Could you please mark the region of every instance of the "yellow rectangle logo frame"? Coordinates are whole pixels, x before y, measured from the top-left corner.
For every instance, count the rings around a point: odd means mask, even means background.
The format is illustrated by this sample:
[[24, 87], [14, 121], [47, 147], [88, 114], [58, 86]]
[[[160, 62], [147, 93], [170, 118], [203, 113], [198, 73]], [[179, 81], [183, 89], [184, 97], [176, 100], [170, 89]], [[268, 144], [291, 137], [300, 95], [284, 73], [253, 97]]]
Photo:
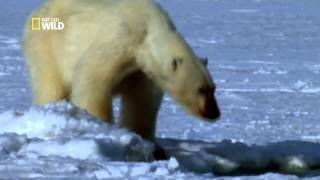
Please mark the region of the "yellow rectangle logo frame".
[[[41, 18], [32, 18], [32, 30], [41, 30]], [[35, 26], [36, 25], [38, 26]]]

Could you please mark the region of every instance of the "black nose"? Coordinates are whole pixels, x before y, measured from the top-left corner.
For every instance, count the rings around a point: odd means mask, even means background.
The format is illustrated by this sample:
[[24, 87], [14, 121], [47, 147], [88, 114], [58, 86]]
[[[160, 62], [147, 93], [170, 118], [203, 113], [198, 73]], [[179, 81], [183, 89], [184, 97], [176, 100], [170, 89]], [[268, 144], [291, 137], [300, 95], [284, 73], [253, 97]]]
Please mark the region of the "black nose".
[[215, 120], [217, 120], [221, 115], [221, 113], [219, 107], [215, 98], [214, 97], [209, 99], [206, 102], [205, 109], [203, 113], [203, 116], [208, 119]]
[[221, 113], [219, 109], [218, 110], [213, 116], [213, 119], [219, 119], [221, 115]]
[[207, 110], [208, 111], [204, 114], [205, 118], [212, 119], [210, 120], [215, 120], [219, 118], [221, 115], [220, 111], [218, 107], [217, 107], [215, 108], [214, 108]]

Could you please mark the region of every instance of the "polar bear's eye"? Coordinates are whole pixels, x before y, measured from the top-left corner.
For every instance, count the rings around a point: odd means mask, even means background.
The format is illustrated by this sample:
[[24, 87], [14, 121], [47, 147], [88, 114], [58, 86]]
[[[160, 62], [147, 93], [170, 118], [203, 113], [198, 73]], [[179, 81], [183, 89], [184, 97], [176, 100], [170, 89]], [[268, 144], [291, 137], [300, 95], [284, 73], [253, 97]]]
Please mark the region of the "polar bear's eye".
[[182, 59], [180, 58], [173, 58], [172, 63], [173, 71], [176, 71], [179, 65], [182, 64]]

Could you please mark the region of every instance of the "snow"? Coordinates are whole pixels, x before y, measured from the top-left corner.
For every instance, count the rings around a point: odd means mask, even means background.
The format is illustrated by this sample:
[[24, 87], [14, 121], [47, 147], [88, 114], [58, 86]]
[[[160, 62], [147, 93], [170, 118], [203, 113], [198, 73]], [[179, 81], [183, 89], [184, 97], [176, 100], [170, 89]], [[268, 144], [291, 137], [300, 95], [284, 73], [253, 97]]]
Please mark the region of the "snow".
[[168, 165], [168, 169], [172, 171], [177, 169], [179, 166], [179, 165], [178, 161], [173, 157], [172, 156], [169, 160]]
[[[7, 111], [0, 115], [0, 151], [1, 155], [0, 164], [0, 174], [3, 170], [10, 178], [20, 178], [27, 174], [27, 178], [54, 177], [73, 177], [80, 176], [99, 179], [112, 178], [134, 177], [147, 175], [154, 176], [159, 176], [170, 175], [179, 173], [178, 162], [174, 159], [164, 162], [150, 162], [153, 158], [153, 144], [140, 138], [138, 135], [131, 133], [126, 130], [110, 125], [92, 117], [84, 111], [67, 102], [63, 101], [61, 102], [49, 104], [43, 107], [33, 106], [27, 111], [23, 113], [19, 112]], [[138, 163], [143, 160], [146, 163]]]
[[[320, 38], [319, 4], [318, 0], [301, 1], [287, 0], [235, 0], [231, 1], [219, 0], [158, 0], [172, 17], [177, 27], [199, 56], [209, 58], [208, 67], [217, 84], [217, 96], [223, 115], [217, 123], [211, 124], [200, 121], [187, 113], [169, 97], [165, 97], [158, 119], [157, 134], [160, 143], [173, 157], [167, 161], [152, 161], [151, 152], [152, 144], [131, 133], [112, 125], [105, 124], [67, 103], [53, 104], [43, 108], [32, 106], [27, 72], [21, 48], [22, 29], [26, 16], [44, 0], [22, 1], [21, 0], [0, 1], [0, 113], [0, 170], [1, 178], [10, 179], [104, 179], [108, 178], [157, 179], [285, 179], [319, 179], [319, 173], [319, 146], [320, 140], [319, 107], [320, 83], [319, 79], [320, 67]], [[115, 100], [115, 115], [119, 114], [119, 100]]]
[[[320, 166], [319, 144], [301, 141], [287, 141], [262, 145], [248, 145], [244, 143], [228, 140], [220, 142], [211, 142], [184, 140], [163, 138], [157, 140], [171, 157], [168, 161], [153, 161], [153, 144], [142, 139], [137, 135], [113, 125], [108, 124], [92, 117], [84, 111], [65, 101], [49, 104], [43, 107], [33, 106], [25, 113], [9, 111], [0, 114], [0, 152], [1, 156], [0, 163], [0, 168], [13, 178], [19, 178], [27, 173], [29, 178], [36, 178], [52, 176], [56, 179], [60, 174], [69, 178], [79, 176], [101, 179], [109, 178], [152, 177], [187, 176], [187, 172], [206, 174], [210, 173], [219, 174], [249, 173], [253, 171], [260, 172], [266, 172], [271, 169], [275, 171], [286, 173], [304, 173], [315, 170]], [[4, 167], [6, 163], [10, 163], [6, 170]], [[50, 170], [44, 169], [46, 165]], [[67, 174], [73, 172], [73, 175]]]
[[[13, 133], [28, 136], [30, 142], [21, 149], [22, 154], [30, 152], [45, 156], [56, 156], [69, 157], [81, 159], [96, 158], [105, 156], [110, 159], [117, 160], [148, 160], [152, 151], [152, 146], [149, 142], [144, 142], [140, 137], [134, 134], [126, 132], [126, 130], [117, 128], [95, 119], [85, 112], [68, 103], [63, 101], [55, 104], [49, 104], [42, 108], [34, 106], [28, 111], [23, 114], [10, 111], [4, 113], [0, 115], [0, 134]], [[108, 152], [103, 151], [107, 146]], [[107, 157], [105, 153], [110, 154]]]
[[169, 171], [165, 168], [160, 167], [158, 168], [157, 168], [155, 172], [154, 172], [156, 176], [163, 176], [169, 174]]

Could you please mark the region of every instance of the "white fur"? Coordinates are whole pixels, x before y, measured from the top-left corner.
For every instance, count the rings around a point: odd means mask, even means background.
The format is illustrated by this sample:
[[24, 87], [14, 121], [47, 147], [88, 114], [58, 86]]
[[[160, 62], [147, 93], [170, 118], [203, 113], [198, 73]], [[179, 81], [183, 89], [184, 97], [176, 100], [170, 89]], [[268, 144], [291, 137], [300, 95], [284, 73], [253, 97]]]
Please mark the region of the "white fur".
[[[33, 13], [31, 17], [53, 17], [58, 18], [65, 23], [65, 29], [60, 31], [32, 31], [30, 19], [27, 23], [24, 35], [24, 44], [25, 54], [30, 73], [34, 102], [41, 105], [53, 101], [69, 99], [76, 105], [85, 109], [92, 114], [108, 122], [112, 122], [112, 97], [117, 94], [122, 96], [121, 125], [138, 133], [146, 138], [153, 139], [154, 133], [156, 116], [162, 99], [163, 91], [167, 91], [190, 111], [197, 115], [197, 109], [204, 107], [204, 99], [197, 94], [197, 88], [205, 84], [213, 86], [212, 80], [206, 69], [194, 54], [192, 50], [178, 32], [163, 9], [157, 4], [151, 0], [50, 0]], [[175, 73], [172, 69], [172, 59], [178, 57], [182, 59], [184, 63], [180, 65]]]

